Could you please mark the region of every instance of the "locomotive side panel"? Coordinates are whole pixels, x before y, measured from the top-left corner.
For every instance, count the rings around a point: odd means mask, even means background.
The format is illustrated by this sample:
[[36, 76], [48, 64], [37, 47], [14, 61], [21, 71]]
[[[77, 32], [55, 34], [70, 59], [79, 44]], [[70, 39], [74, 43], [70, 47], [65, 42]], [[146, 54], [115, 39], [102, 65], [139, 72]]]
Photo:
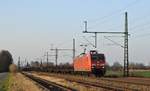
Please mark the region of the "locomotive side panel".
[[86, 54], [81, 57], [77, 57], [74, 61], [74, 71], [78, 71], [91, 72], [91, 64], [90, 55], [88, 54]]

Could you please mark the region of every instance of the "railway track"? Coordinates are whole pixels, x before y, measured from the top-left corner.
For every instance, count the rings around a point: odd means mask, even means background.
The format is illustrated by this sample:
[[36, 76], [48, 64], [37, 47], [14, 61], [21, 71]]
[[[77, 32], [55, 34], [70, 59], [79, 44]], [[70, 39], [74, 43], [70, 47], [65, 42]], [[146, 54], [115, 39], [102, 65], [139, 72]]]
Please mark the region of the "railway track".
[[[109, 90], [114, 91], [150, 91], [150, 85], [145, 83], [144, 84], [140, 83], [131, 82], [125, 81], [115, 80], [104, 78], [91, 78], [87, 77], [87, 79], [84, 79], [84, 76], [83, 78], [81, 77], [78, 78], [74, 76], [75, 77], [67, 75], [66, 77], [66, 75], [50, 74], [45, 74], [47, 76], [49, 76], [61, 78], [71, 82], [75, 82], [86, 86], [92, 87], [101, 88], [105, 89], [105, 91]], [[44, 75], [44, 74], [38, 74], [40, 75]]]
[[43, 89], [45, 91], [76, 91], [76, 90], [71, 88], [60, 85], [53, 82], [48, 81], [38, 77], [33, 76], [32, 74], [22, 73], [24, 75], [32, 80], [37, 83], [39, 87]]
[[137, 89], [129, 88], [124, 87], [116, 86], [109, 84], [103, 83], [93, 82], [81, 80], [69, 79], [65, 78], [66, 80], [79, 83], [84, 85], [87, 86], [99, 88], [104, 88], [102, 89], [109, 91], [107, 90], [114, 91], [139, 91]]

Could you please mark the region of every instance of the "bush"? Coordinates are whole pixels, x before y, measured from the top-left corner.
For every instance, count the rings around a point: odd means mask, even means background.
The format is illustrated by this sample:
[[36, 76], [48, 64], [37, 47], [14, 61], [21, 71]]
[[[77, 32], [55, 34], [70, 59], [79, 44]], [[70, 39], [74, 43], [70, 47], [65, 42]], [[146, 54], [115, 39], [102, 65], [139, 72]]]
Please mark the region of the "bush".
[[15, 64], [11, 64], [9, 67], [9, 71], [12, 73], [16, 73], [17, 71], [17, 66]]

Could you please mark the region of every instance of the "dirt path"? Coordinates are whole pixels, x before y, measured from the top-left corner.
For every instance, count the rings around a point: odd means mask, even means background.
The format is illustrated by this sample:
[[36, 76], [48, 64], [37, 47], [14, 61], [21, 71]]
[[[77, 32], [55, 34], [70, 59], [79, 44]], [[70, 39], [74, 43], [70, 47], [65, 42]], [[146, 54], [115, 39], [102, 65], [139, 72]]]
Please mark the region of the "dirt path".
[[0, 73], [0, 85], [7, 77], [8, 73]]

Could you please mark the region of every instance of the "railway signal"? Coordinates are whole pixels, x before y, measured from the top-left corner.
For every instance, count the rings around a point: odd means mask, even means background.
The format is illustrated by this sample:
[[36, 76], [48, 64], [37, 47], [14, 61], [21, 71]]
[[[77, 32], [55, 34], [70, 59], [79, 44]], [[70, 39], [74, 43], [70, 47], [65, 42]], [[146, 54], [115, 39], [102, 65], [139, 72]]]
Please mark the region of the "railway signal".
[[129, 76], [129, 66], [128, 68], [129, 63], [128, 50], [128, 34], [129, 36], [128, 31], [128, 19], [127, 12], [125, 12], [125, 31], [123, 32], [99, 32], [87, 31], [87, 21], [84, 21], [85, 25], [85, 31], [84, 29], [83, 33], [90, 33], [95, 34], [95, 48], [97, 48], [97, 34], [123, 34], [124, 36], [124, 48], [123, 46], [124, 50], [124, 74], [125, 78], [127, 76]]

